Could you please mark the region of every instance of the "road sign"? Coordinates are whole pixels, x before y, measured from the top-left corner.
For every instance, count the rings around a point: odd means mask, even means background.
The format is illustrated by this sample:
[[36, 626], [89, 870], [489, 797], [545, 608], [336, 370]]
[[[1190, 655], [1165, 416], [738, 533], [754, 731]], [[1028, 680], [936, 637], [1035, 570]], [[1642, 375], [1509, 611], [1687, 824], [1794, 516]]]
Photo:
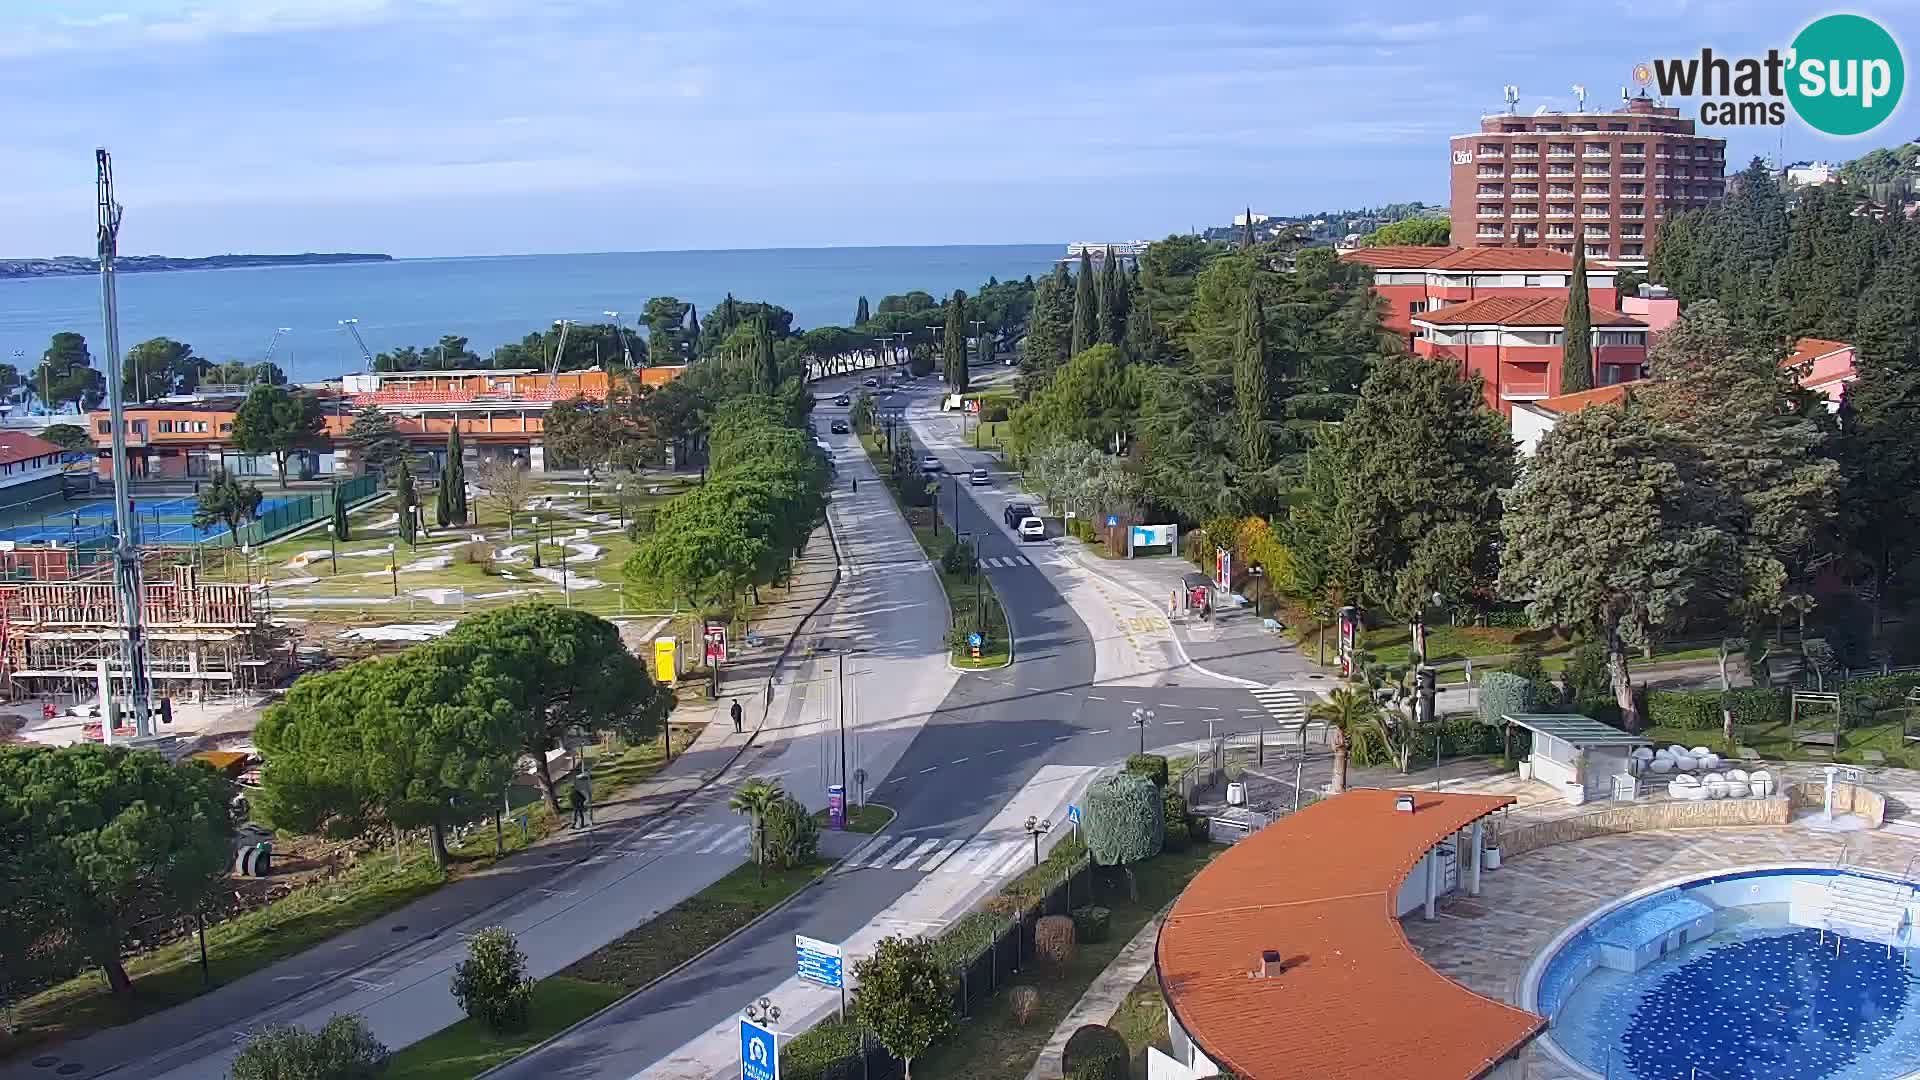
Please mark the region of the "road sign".
[[839, 945], [801, 935], [795, 935], [798, 978], [837, 988], [843, 987], [843, 951]]
[[779, 1063], [775, 1032], [743, 1018], [740, 1027], [741, 1053], [741, 1080], [779, 1080]]
[[1118, 525], [1118, 516], [1109, 514], [1105, 523], [1109, 527], [1114, 527]]
[[983, 644], [982, 634], [975, 632], [971, 632], [968, 637], [968, 642], [970, 646], [977, 649]]
[[828, 790], [829, 827], [834, 830], [842, 830], [845, 826], [845, 786], [840, 784], [831, 784]]
[[1077, 804], [1070, 804], [1067, 811], [1067, 818], [1069, 822], [1076, 825], [1080, 823], [1081, 819], [1081, 810]]
[[706, 662], [710, 665], [728, 662], [727, 632], [725, 626], [709, 626], [704, 629], [705, 655]]

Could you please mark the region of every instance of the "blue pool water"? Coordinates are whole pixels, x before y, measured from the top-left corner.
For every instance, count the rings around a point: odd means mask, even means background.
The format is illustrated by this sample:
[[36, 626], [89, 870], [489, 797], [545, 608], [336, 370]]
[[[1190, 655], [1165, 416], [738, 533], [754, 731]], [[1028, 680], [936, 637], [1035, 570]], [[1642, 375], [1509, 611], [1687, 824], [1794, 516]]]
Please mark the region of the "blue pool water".
[[1631, 974], [1596, 964], [1605, 931], [1647, 913], [1657, 925], [1675, 905], [1674, 889], [1619, 908], [1569, 938], [1544, 966], [1536, 994], [1536, 1009], [1551, 1019], [1550, 1037], [1565, 1054], [1597, 1075], [1618, 1080], [1891, 1080], [1920, 1072], [1920, 951], [1843, 938], [1836, 956], [1836, 935], [1789, 924], [1785, 902], [1717, 905], [1719, 928], [1710, 936], [1668, 953]]

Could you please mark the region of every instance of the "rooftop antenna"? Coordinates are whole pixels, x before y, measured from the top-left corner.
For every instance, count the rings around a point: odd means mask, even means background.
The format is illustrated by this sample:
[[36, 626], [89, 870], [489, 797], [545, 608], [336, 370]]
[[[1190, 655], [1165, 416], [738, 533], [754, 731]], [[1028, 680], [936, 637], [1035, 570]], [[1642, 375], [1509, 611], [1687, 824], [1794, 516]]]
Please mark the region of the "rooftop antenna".
[[1508, 84], [1503, 87], [1504, 97], [1509, 115], [1516, 114], [1519, 97], [1519, 90], [1516, 84]]
[[1577, 111], [1584, 114], [1586, 110], [1585, 102], [1586, 104], [1587, 91], [1585, 86], [1580, 84], [1573, 84], [1572, 91], [1576, 98], [1578, 105]]
[[[141, 566], [130, 511], [125, 415], [114, 264], [123, 209], [114, 198], [110, 155], [105, 148], [96, 148], [96, 169], [98, 224], [98, 249], [110, 419], [111, 460], [114, 490], [115, 548], [115, 577], [126, 627], [123, 656], [130, 687], [129, 696], [136, 738], [152, 735], [149, 719], [149, 691], [142, 632], [142, 595]], [[114, 720], [107, 701], [100, 702], [104, 741], [110, 742]]]

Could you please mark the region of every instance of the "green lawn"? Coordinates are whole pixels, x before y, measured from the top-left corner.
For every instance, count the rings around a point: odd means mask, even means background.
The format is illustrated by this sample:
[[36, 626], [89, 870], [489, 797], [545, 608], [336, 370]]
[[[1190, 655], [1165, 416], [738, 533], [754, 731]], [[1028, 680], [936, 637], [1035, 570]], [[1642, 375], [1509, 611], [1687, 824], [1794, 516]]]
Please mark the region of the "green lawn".
[[[846, 820], [846, 831], [867, 834], [878, 833], [895, 818], [895, 813], [891, 808], [875, 803], [868, 803], [851, 807]], [[814, 817], [824, 830], [829, 819], [828, 811], [823, 809], [815, 813]]]
[[535, 984], [529, 1025], [524, 1031], [500, 1035], [471, 1020], [463, 1020], [396, 1054], [383, 1074], [384, 1080], [465, 1080], [512, 1059], [620, 998], [626, 992], [619, 987], [556, 975]]
[[1157, 1047], [1171, 1056], [1172, 1050], [1166, 1007], [1155, 970], [1149, 969], [1117, 1010], [1110, 1024], [1126, 1041], [1132, 1052], [1132, 1076], [1143, 1078], [1147, 1076], [1146, 1054], [1148, 1047]]
[[1051, 1035], [1093, 981], [1148, 920], [1175, 898], [1195, 875], [1222, 848], [1199, 844], [1185, 852], [1162, 855], [1135, 867], [1139, 899], [1130, 900], [1122, 877], [1099, 884], [1095, 902], [1112, 908], [1111, 932], [1105, 942], [1080, 944], [1072, 961], [1055, 971], [1036, 964], [1025, 970], [1021, 981], [1039, 991], [1039, 1008], [1024, 1026], [1016, 1022], [1008, 1007], [1009, 987], [1003, 987], [970, 1018], [961, 1021], [956, 1031], [914, 1062], [916, 1080], [1023, 1080]]

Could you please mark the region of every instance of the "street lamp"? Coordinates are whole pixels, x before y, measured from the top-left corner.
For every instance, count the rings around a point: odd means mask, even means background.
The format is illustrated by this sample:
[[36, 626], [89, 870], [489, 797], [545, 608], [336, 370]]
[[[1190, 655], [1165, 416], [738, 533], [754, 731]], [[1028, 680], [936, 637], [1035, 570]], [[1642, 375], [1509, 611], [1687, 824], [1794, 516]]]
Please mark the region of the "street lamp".
[[571, 608], [571, 597], [567, 566], [567, 546], [564, 538], [560, 539], [559, 546], [561, 561], [561, 580], [566, 606]]
[[532, 562], [535, 569], [542, 568], [541, 553], [540, 519], [538, 515], [532, 515], [531, 520], [532, 554]]
[[1264, 592], [1264, 568], [1259, 564], [1252, 564], [1249, 569], [1249, 574], [1254, 580], [1258, 588], [1255, 594], [1255, 619], [1261, 618], [1261, 602]]
[[389, 567], [392, 585], [392, 596], [396, 599], [398, 595], [397, 578], [397, 545], [389, 543], [386, 550], [389, 556]]
[[1039, 842], [1041, 837], [1049, 832], [1052, 826], [1050, 821], [1033, 816], [1029, 816], [1024, 823], [1024, 828], [1027, 834], [1032, 838], [1034, 863], [1036, 867], [1040, 865]]
[[616, 483], [616, 500], [620, 527], [624, 530], [625, 526], [624, 507], [624, 482]]
[[334, 522], [330, 520], [326, 524], [326, 530], [329, 537], [331, 574], [337, 576], [337, 536]]
[[760, 1026], [769, 1027], [777, 1023], [781, 1015], [781, 1010], [768, 997], [763, 997], [745, 1007], [744, 1014], [746, 1019]]
[[1136, 707], [1132, 712], [1132, 725], [1138, 729], [1139, 735], [1139, 752], [1144, 755], [1144, 735], [1146, 728], [1154, 722], [1156, 714], [1154, 710]]

